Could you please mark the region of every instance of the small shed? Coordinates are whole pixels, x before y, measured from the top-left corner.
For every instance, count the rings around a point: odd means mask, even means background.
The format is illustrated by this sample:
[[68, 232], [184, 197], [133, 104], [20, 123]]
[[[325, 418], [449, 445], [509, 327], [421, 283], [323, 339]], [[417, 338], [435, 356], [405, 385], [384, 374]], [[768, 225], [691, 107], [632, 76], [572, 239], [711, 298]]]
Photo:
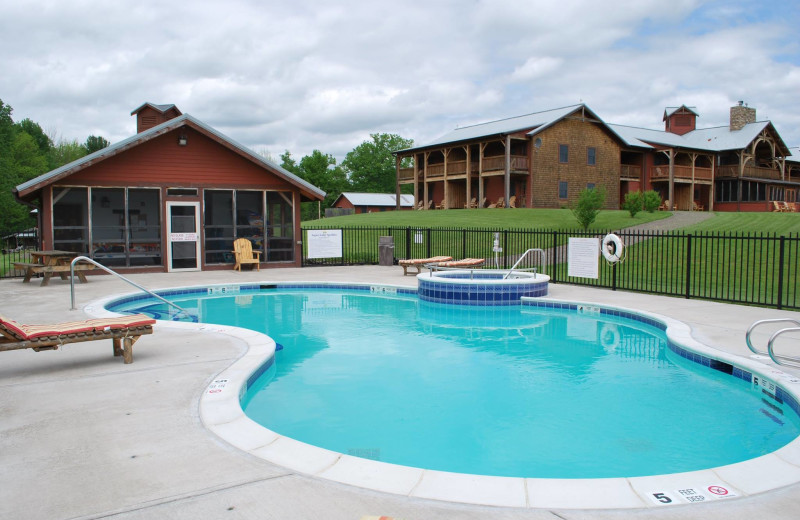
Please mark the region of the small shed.
[[[334, 208], [347, 209], [352, 209], [355, 214], [388, 211], [392, 211], [396, 209], [396, 194], [392, 193], [375, 193], [343, 192], [336, 200], [333, 205]], [[401, 210], [410, 210], [414, 208], [414, 196], [404, 194], [400, 196], [400, 206]]]

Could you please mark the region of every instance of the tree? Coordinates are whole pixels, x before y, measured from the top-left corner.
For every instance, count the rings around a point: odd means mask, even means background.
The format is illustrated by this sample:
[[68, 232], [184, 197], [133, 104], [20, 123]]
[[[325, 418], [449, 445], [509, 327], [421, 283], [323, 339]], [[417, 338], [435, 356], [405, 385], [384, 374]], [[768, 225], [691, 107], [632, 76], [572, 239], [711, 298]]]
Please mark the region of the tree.
[[83, 145], [79, 144], [77, 140], [68, 141], [60, 139], [57, 144], [52, 147], [49, 151], [48, 156], [49, 167], [51, 170], [59, 167], [81, 158], [87, 155], [87, 150]]
[[[330, 207], [339, 195], [348, 188], [348, 181], [343, 169], [336, 165], [336, 159], [332, 156], [315, 149], [311, 154], [303, 157], [298, 163], [291, 157], [291, 153], [287, 149], [281, 156], [281, 167], [326, 192], [326, 196], [321, 206], [325, 208]], [[301, 220], [307, 220], [316, 219], [321, 209], [320, 204], [316, 203], [304, 203], [301, 208]]]
[[606, 193], [603, 187], [597, 188], [588, 188], [581, 191], [577, 202], [574, 208], [571, 209], [579, 224], [583, 229], [587, 229], [595, 221], [600, 210], [604, 205]]
[[662, 202], [661, 197], [659, 193], [653, 190], [650, 190], [643, 193], [643, 207], [648, 213], [652, 213], [656, 211]]
[[38, 146], [39, 150], [42, 154], [47, 154], [53, 144], [50, 138], [43, 130], [39, 124], [34, 122], [28, 118], [16, 123], [16, 127], [31, 136]]
[[398, 150], [409, 148], [413, 145], [413, 140], [403, 138], [396, 134], [378, 133], [369, 135], [372, 140], [363, 142], [345, 156], [342, 165], [347, 174], [354, 191], [373, 193], [394, 193], [396, 184], [396, 173], [395, 158], [392, 153]]
[[110, 142], [101, 136], [90, 135], [86, 140], [86, 141], [83, 145], [87, 155], [107, 147], [110, 145]]

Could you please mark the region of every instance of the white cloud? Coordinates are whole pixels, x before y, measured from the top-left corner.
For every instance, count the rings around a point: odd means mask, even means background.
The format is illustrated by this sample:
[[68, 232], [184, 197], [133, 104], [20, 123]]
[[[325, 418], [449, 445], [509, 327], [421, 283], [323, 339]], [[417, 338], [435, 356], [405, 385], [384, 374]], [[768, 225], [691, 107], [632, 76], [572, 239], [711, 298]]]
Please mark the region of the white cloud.
[[[394, 132], [421, 143], [462, 125], [584, 102], [608, 122], [660, 128], [664, 106], [683, 104], [698, 106], [701, 125], [727, 124], [729, 107], [741, 98], [757, 109], [759, 118], [770, 117], [790, 147], [800, 145], [799, 109], [796, 94], [800, 85], [800, 50], [795, 37], [796, 9], [770, 15], [754, 0], [743, 0], [732, 5], [696, 0], [634, 0], [610, 3], [587, 1], [560, 3], [536, 0], [426, 2], [411, 0], [399, 4], [352, 2], [265, 3], [243, 0], [222, 3], [209, 0], [182, 4], [143, 0], [131, 5], [112, 2], [49, 2], [29, 0], [7, 5], [0, 20], [0, 69], [14, 73], [0, 75], [0, 99], [14, 108], [15, 121], [28, 117], [68, 139], [83, 140], [92, 133], [118, 142], [136, 130], [130, 111], [144, 102], [173, 103], [242, 143], [268, 150], [275, 158], [288, 148], [297, 158], [316, 148], [340, 158], [374, 132]], [[745, 12], [760, 12], [763, 18], [743, 17]]]

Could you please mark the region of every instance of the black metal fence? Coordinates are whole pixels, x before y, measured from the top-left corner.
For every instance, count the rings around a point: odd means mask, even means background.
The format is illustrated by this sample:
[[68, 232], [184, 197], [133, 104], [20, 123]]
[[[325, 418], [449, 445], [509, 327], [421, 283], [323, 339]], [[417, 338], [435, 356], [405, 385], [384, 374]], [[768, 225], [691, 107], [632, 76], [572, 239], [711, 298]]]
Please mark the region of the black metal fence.
[[38, 240], [38, 233], [36, 228], [29, 228], [22, 230], [0, 231], [0, 278], [10, 278], [24, 275], [23, 271], [15, 269], [13, 264], [16, 262], [31, 262], [29, 252], [37, 248]]
[[[528, 230], [507, 230], [439, 228], [342, 228], [342, 256], [335, 258], [307, 258], [307, 229], [303, 233], [303, 266], [378, 264], [378, 243], [381, 236], [393, 236], [395, 259], [449, 256], [455, 258], [485, 258], [487, 267], [510, 268], [528, 248], [539, 248], [546, 252], [546, 272], [553, 282], [582, 285], [647, 293], [796, 310], [800, 310], [800, 235], [725, 233], [703, 233], [620, 231], [615, 232], [626, 245], [624, 261], [612, 265], [601, 259], [598, 279], [568, 276], [567, 245], [569, 237], [604, 237], [608, 232]], [[526, 257], [519, 267], [535, 267], [539, 259]], [[493, 252], [495, 237], [502, 252]]]

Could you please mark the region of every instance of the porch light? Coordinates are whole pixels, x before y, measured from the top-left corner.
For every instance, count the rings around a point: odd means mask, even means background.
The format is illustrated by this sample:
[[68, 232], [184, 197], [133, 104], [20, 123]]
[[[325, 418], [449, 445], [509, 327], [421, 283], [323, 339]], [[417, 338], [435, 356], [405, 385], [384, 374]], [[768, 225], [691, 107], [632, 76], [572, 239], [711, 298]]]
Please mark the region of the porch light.
[[186, 146], [188, 142], [188, 137], [184, 134], [180, 134], [178, 138], [178, 145], [181, 146]]

